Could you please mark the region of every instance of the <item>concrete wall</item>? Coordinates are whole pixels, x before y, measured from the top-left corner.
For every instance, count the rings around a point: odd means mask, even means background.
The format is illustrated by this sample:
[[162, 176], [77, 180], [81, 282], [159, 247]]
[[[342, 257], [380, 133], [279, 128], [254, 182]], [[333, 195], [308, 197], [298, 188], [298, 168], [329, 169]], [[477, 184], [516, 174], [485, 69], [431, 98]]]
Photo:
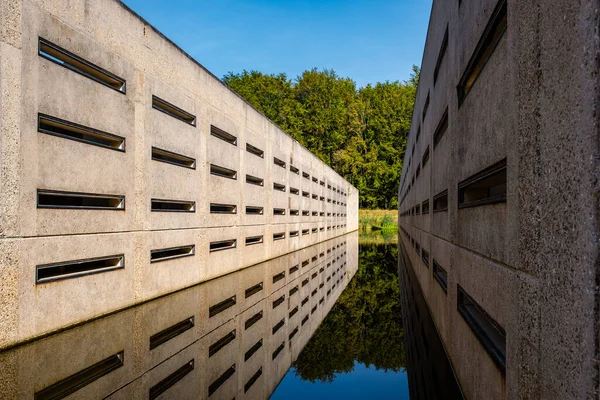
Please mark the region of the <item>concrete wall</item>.
[[[358, 268], [358, 234], [351, 233], [251, 267], [100, 319], [18, 348], [0, 354], [0, 396], [4, 399], [33, 398], [36, 393], [113, 355], [122, 352], [123, 365], [82, 387], [73, 394], [75, 398], [148, 399], [151, 388], [192, 360], [194, 368], [159, 398], [207, 398], [210, 385], [234, 364], [235, 372], [214, 393], [210, 398], [268, 398], [323, 320]], [[150, 338], [157, 333], [191, 317], [195, 325], [153, 349], [149, 348]], [[209, 308], [234, 295], [237, 301], [235, 305], [214, 316], [209, 316]], [[208, 348], [234, 330], [235, 338], [210, 357]], [[260, 368], [263, 373], [246, 392], [245, 385]], [[245, 353], [262, 339], [262, 346], [246, 360]], [[260, 283], [263, 289], [246, 298], [246, 290]], [[261, 312], [262, 318], [246, 328], [246, 321]], [[273, 335], [273, 327], [282, 320], [283, 324]], [[283, 295], [285, 300], [273, 307], [274, 302]], [[286, 272], [283, 279], [273, 282], [281, 272]], [[284, 343], [283, 349], [273, 358], [273, 353]], [[290, 273], [290, 269], [299, 264], [299, 270]], [[290, 317], [290, 312], [297, 307], [298, 311]], [[290, 340], [290, 334], [297, 328], [297, 332]], [[301, 267], [303, 261], [308, 261], [307, 266]], [[301, 324], [307, 314], [309, 320]], [[308, 301], [302, 305], [302, 300], [307, 297]], [[299, 291], [289, 292], [298, 286]]]
[[[598, 394], [598, 359], [599, 187], [600, 155], [598, 123], [599, 18], [597, 1], [507, 0], [507, 28], [461, 105], [456, 91], [499, 0], [476, 1], [434, 1], [424, 54], [418, 93], [399, 192], [401, 238], [447, 351], [467, 398], [503, 399], [532, 398], [591, 398]], [[459, 284], [505, 332], [506, 369], [499, 368], [457, 309], [457, 288]], [[506, 200], [475, 207], [459, 207], [459, 183], [501, 160], [506, 159]], [[432, 260], [436, 260], [449, 273], [447, 294], [433, 277]], [[448, 130], [435, 147], [433, 135], [445, 110], [448, 109]], [[447, 189], [449, 206], [446, 211], [433, 212], [434, 197]], [[435, 85], [434, 72], [447, 26], [448, 45]], [[430, 213], [417, 215], [410, 210], [429, 199]], [[430, 264], [428, 268], [416, 250], [416, 242], [429, 253]], [[422, 156], [428, 147], [431, 155], [424, 168]], [[424, 110], [427, 97], [430, 103], [425, 116]], [[415, 170], [422, 165], [418, 179]]]
[[[223, 84], [218, 79], [123, 4], [113, 0], [67, 2], [54, 0], [1, 0], [0, 5], [0, 273], [4, 279], [0, 287], [0, 348], [144, 301], [358, 229], [358, 191]], [[113, 255], [124, 255], [123, 269], [36, 285], [36, 266]], [[40, 208], [37, 199], [38, 190], [46, 190], [124, 196], [123, 210]], [[125, 144], [117, 150], [45, 133], [37, 123], [40, 113], [122, 137]], [[126, 81], [125, 90], [117, 90], [38, 54], [40, 37]], [[151, 250], [194, 245], [194, 255], [158, 263], [150, 263]], [[188, 168], [152, 159], [153, 146], [194, 159], [196, 168]], [[188, 201], [194, 205], [193, 212], [151, 212], [151, 199]], [[196, 118], [193, 125], [153, 108], [153, 96], [159, 97]], [[210, 203], [235, 204], [238, 213], [230, 215], [210, 213]], [[211, 241], [236, 240], [237, 247], [225, 251], [209, 252]], [[211, 174], [210, 164], [236, 171], [238, 179], [229, 179]], [[211, 125], [238, 138], [235, 145], [211, 135]], [[245, 247], [245, 238], [263, 235], [263, 243]], [[263, 187], [246, 183], [246, 174], [264, 179]], [[263, 207], [263, 215], [247, 215], [246, 206]], [[246, 150], [249, 143], [264, 152], [262, 159]], [[273, 189], [275, 183], [285, 185], [285, 193]], [[274, 241], [273, 234], [285, 233], [285, 239]], [[283, 168], [273, 163], [275, 157], [286, 163]], [[275, 215], [274, 208], [285, 209], [285, 215]], [[298, 195], [291, 194], [291, 187], [300, 190]], [[302, 197], [302, 190], [311, 193], [309, 198]], [[290, 215], [290, 210], [299, 210], [299, 216]]]

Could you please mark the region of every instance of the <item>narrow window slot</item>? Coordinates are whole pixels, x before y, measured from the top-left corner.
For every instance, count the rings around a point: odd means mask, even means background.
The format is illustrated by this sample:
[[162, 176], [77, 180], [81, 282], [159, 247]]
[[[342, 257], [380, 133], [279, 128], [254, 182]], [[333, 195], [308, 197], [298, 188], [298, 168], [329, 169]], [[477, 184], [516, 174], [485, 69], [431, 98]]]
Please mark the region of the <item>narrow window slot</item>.
[[151, 199], [151, 212], [188, 212], [192, 213], [195, 212], [195, 202], [191, 201], [170, 200], [160, 199]]
[[272, 308], [274, 309], [285, 301], [285, 295], [282, 295], [282, 296], [275, 300], [272, 304]]
[[317, 194], [313, 194], [312, 197], [313, 198], [311, 199], [318, 200], [318, 195]]
[[114, 74], [66, 50], [61, 47], [42, 38], [38, 38], [38, 54], [43, 57], [74, 72], [75, 72], [124, 94], [126, 93], [126, 81]]
[[312, 228], [311, 232], [313, 233], [317, 233], [318, 232], [318, 228]]
[[[210, 173], [213, 175], [217, 176], [234, 180], [237, 180], [237, 171], [233, 170], [223, 167], [212, 164], [210, 166]], [[247, 177], [247, 181], [249, 184], [248, 179], [248, 174]]]
[[296, 335], [298, 331], [298, 327], [296, 327], [289, 335], [288, 340], [292, 341], [290, 340]]
[[428, 267], [429, 267], [429, 253], [424, 249], [422, 249], [421, 256], [421, 258], [424, 264]]
[[325, 197], [324, 196], [320, 196], [319, 200], [323, 202], [325, 201]]
[[258, 186], [264, 186], [264, 179], [250, 175], [246, 175], [246, 183]]
[[286, 162], [283, 161], [276, 157], [274, 157], [274, 164], [285, 169], [286, 167]]
[[40, 265], [36, 266], [36, 284], [41, 284], [61, 280], [75, 278], [87, 275], [95, 274], [124, 268], [124, 254], [79, 260]]
[[237, 137], [230, 134], [212, 125], [211, 124], [210, 132], [211, 136], [213, 136], [235, 146], [237, 146]]
[[299, 231], [290, 231], [290, 235], [288, 236], [293, 237], [298, 237], [299, 235]]
[[257, 236], [247, 237], [245, 239], [245, 245], [247, 246], [259, 244], [263, 243], [263, 235], [259, 235], [261, 236]]
[[302, 231], [302, 235], [309, 235], [310, 232], [309, 229], [303, 229]]
[[292, 318], [299, 310], [299, 307], [297, 306], [293, 308], [289, 313], [289, 314], [288, 318]]
[[299, 190], [295, 188], [291, 187], [290, 188], [290, 193], [294, 195], [299, 195]]
[[157, 347], [166, 342], [188, 330], [194, 327], [194, 317], [192, 316], [151, 336], [149, 342], [150, 351]]
[[442, 41], [441, 46], [436, 63], [436, 65], [434, 71], [434, 86], [437, 82], [438, 76], [440, 71], [441, 65], [445, 55], [448, 43], [448, 37], [449, 33], [447, 25], [445, 32], [445, 34]]
[[123, 366], [124, 364], [124, 350], [89, 367], [55, 383], [35, 393], [34, 400], [61, 399], [92, 383], [98, 379]]
[[434, 212], [447, 211], [448, 207], [448, 194], [447, 190], [444, 190], [444, 191], [435, 196], [433, 200], [433, 210]]
[[211, 203], [210, 206], [210, 213], [213, 214], [237, 214], [237, 207], [236, 205], [228, 204], [223, 204]]
[[245, 298], [248, 298], [257, 293], [263, 290], [263, 282], [261, 282], [245, 290]]
[[172, 152], [154, 147], [152, 147], [151, 158], [153, 160], [170, 164], [177, 166], [193, 169], [197, 168], [196, 167], [196, 160], [192, 158], [185, 156]]
[[312, 214], [312, 216], [318, 216], [318, 211], [313, 211]]
[[262, 347], [263, 343], [262, 339], [261, 339], [256, 343], [246, 352], [244, 357], [245, 359], [245, 361], [247, 361]]
[[310, 175], [308, 173], [304, 172], [302, 172], [302, 174], [303, 178], [308, 179], [310, 179]]
[[441, 140], [447, 130], [448, 126], [448, 110], [447, 107], [435, 131], [434, 136], [434, 149], [435, 149]]
[[272, 281], [274, 283], [275, 283], [285, 278], [285, 271], [282, 272], [273, 276]]
[[317, 293], [317, 289], [314, 289], [312, 293], [311, 292], [311, 297], [314, 297]]
[[178, 107], [154, 95], [152, 97], [152, 108], [153, 108], [190, 125], [196, 126], [196, 117], [190, 113], [185, 111]]
[[273, 213], [274, 215], [278, 215], [281, 216], [286, 214], [285, 209], [281, 208], [274, 208]]
[[473, 207], [477, 206], [500, 203], [506, 203], [507, 175], [507, 171], [506, 158], [469, 178], [459, 183], [458, 194], [458, 204], [459, 208]]
[[424, 152], [422, 159], [422, 165], [423, 169], [424, 169], [429, 159], [429, 148], [428, 146]]
[[319, 184], [322, 186], [325, 186], [325, 182], [321, 180], [320, 182], [319, 180]]
[[316, 272], [312, 274], [311, 279], [314, 279], [318, 276], [318, 272]]
[[315, 183], [318, 183], [318, 179], [316, 177], [312, 177], [312, 181]]
[[249, 329], [252, 326], [263, 318], [263, 311], [261, 311], [251, 317], [247, 320], [245, 322], [245, 330]]
[[459, 312], [474, 333], [477, 338], [489, 354], [502, 373], [505, 373], [506, 363], [506, 334], [503, 328], [478, 304], [468, 295], [460, 285], [458, 285], [457, 306]]
[[322, 232], [326, 229], [324, 227], [320, 227], [319, 230], [320, 231]]
[[289, 271], [289, 274], [295, 273], [299, 269], [298, 265], [294, 265], [296, 266], [291, 267]]
[[290, 165], [290, 171], [294, 173], [295, 174], [299, 175], [299, 169], [295, 167], [292, 165]]
[[306, 279], [302, 281], [302, 287], [306, 286], [309, 282], [309, 280], [307, 277]]
[[309, 301], [309, 297], [307, 296], [302, 300], [301, 305], [302, 306], [303, 306]]
[[96, 146], [124, 152], [125, 150], [125, 138], [95, 129], [54, 117], [42, 114], [38, 114], [38, 132], [47, 134]]
[[211, 357], [231, 342], [236, 339], [236, 331], [235, 329], [229, 333], [211, 345], [209, 347], [209, 358]]
[[233, 365], [226, 370], [221, 376], [211, 383], [208, 389], [208, 391], [209, 397], [216, 392], [219, 388], [221, 386], [232, 376], [234, 375], [236, 371], [236, 367], [234, 363]]
[[294, 294], [298, 292], [299, 290], [298, 285], [294, 286], [291, 290], [290, 288], [289, 295], [290, 297]]
[[290, 215], [293, 216], [298, 216], [299, 214], [299, 210], [290, 210]]
[[507, 0], [500, 0], [497, 5], [470, 59], [457, 87], [459, 108], [461, 106], [472, 87], [484, 68], [504, 34], [507, 27]]
[[252, 154], [261, 158], [264, 158], [264, 151], [254, 146], [247, 143], [246, 146], [246, 151]]
[[178, 369], [170, 375], [149, 389], [149, 399], [153, 400], [159, 397], [163, 393], [173, 386], [182, 379], [188, 374], [194, 370], [194, 360], [192, 359], [184, 365]]
[[418, 164], [416, 171], [416, 179], [418, 179], [420, 174], [421, 168], [420, 164], [419, 166]]
[[423, 201], [421, 209], [423, 215], [429, 214], [429, 200], [424, 200], [426, 201]]
[[331, 289], [329, 289], [326, 294], [328, 295], [326, 296], [329, 296], [331, 292]]
[[303, 210], [302, 212], [302, 216], [310, 216], [310, 211], [307, 210]]
[[324, 297], [323, 297], [319, 300], [319, 304], [322, 304], [324, 301]]
[[303, 325], [308, 321], [309, 317], [308, 313], [302, 320], [301, 322], [301, 326], [305, 326]]
[[118, 210], [125, 210], [125, 196], [111, 195], [70, 192], [37, 189], [37, 208], [44, 208], [71, 209]]
[[237, 243], [237, 239], [229, 239], [231, 240], [227, 240], [211, 242], [209, 247], [210, 251], [210, 252], [214, 252], [219, 251], [232, 249], [236, 248]]
[[281, 352], [284, 348], [285, 346], [285, 342], [282, 342], [278, 347], [272, 354], [272, 360], [275, 360], [277, 357]]
[[[427, 114], [428, 109], [430, 101], [430, 93], [428, 93], [424, 105], [422, 115], [422, 120], [424, 121]], [[413, 145], [413, 155], [414, 153], [414, 143]]]
[[165, 261], [184, 257], [193, 256], [195, 255], [195, 245], [189, 245], [185, 246], [175, 247], [161, 249], [151, 250], [150, 255], [150, 262], [152, 263]]
[[284, 326], [285, 322], [285, 318], [282, 318], [272, 329], [272, 334], [275, 334], [280, 328]]
[[435, 259], [433, 261], [433, 275], [436, 280], [440, 285], [444, 291], [445, 292], [447, 293], [448, 280], [447, 279], [447, 273], [445, 269], [439, 265]]
[[310, 193], [306, 191], [302, 191], [302, 196], [308, 198], [310, 198]]
[[305, 259], [302, 263], [302, 266], [303, 268], [307, 266], [308, 264], [309, 266], [310, 261], [308, 258], [306, 261]]
[[246, 206], [246, 214], [253, 215], [263, 215], [264, 209], [263, 207], [251, 206]]
[[273, 189], [278, 191], [285, 192], [286, 190], [286, 186], [282, 184], [276, 183], [273, 184]]
[[317, 308], [317, 305], [315, 305], [311, 310], [311, 314], [314, 314], [312, 313], [316, 312]]
[[236, 304], [236, 297], [235, 295], [222, 301], [221, 302], [214, 305], [209, 308], [209, 318], [211, 318], [228, 309], [232, 307]]

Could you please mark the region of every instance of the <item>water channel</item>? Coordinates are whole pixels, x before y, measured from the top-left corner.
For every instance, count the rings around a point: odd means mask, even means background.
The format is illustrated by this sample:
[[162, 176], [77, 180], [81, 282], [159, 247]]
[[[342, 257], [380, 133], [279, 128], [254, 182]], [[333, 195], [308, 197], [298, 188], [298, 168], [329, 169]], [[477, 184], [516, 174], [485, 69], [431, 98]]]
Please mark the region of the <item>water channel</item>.
[[397, 237], [383, 234], [360, 235], [352, 233], [96, 320], [20, 347], [0, 353], [0, 399], [108, 398], [113, 399], [244, 399], [336, 398], [445, 399], [463, 398], [419, 289], [406, 264], [398, 262]]

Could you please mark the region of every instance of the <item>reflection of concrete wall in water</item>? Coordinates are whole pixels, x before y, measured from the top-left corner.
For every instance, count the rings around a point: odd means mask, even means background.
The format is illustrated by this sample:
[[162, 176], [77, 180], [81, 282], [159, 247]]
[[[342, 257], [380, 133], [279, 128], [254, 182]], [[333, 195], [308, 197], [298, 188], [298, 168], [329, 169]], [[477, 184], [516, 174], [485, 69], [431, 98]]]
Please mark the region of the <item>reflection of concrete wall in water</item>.
[[516, 0], [445, 1], [434, 0], [416, 102], [399, 191], [401, 240], [467, 398], [499, 399], [504, 398], [591, 398], [599, 390], [598, 345], [598, 258], [600, 170], [598, 123], [600, 87], [597, 2]]
[[[210, 281], [194, 287], [95, 321], [8, 352], [0, 353], [1, 372], [0, 395], [3, 399], [24, 398], [60, 393], [69, 388], [66, 379], [75, 376], [74, 381], [84, 381], [75, 393], [83, 398], [146, 399], [159, 395], [164, 389], [166, 398], [203, 398], [220, 399], [243, 398], [268, 398], [324, 318], [356, 271], [358, 264], [357, 233], [352, 233]], [[81, 372], [92, 366], [100, 378], [86, 382]]]
[[357, 229], [357, 190], [228, 88], [176, 46], [117, 0], [66, 2], [59, 0], [2, 0], [0, 42], [0, 206], [0, 274], [4, 278], [0, 287], [0, 348], [193, 285]]

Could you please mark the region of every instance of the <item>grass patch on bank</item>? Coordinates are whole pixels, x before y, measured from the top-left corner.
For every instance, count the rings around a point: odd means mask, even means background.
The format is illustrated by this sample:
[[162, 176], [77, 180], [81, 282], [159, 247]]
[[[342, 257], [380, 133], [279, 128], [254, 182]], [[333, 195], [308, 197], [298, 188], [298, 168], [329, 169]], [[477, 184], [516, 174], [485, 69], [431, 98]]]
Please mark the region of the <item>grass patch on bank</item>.
[[392, 231], [397, 231], [398, 227], [397, 225], [398, 215], [397, 210], [359, 210], [359, 229], [362, 231], [372, 231], [379, 230]]

